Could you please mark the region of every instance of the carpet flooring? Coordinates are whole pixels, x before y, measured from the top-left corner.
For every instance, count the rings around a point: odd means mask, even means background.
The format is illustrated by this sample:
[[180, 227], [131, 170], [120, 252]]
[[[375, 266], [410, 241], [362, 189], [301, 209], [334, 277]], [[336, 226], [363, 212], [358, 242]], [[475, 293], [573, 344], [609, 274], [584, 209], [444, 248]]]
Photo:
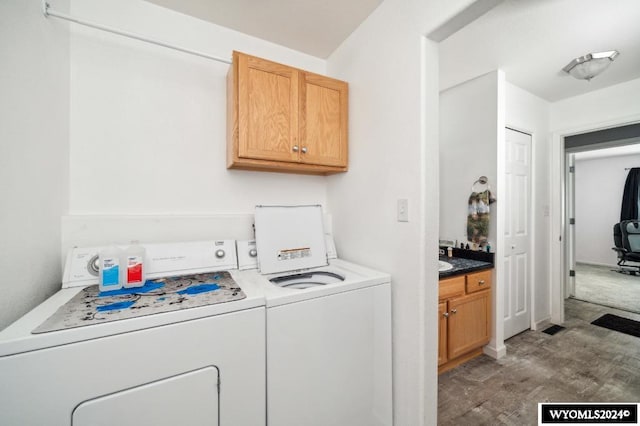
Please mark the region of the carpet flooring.
[[565, 303], [565, 329], [551, 336], [540, 331], [526, 331], [506, 341], [507, 355], [498, 361], [483, 355], [439, 376], [438, 393], [438, 425], [511, 425], [516, 426], [537, 425], [537, 402], [640, 402], [640, 339], [590, 324], [606, 312], [640, 321], [640, 315], [609, 308], [569, 298]]
[[632, 312], [640, 313], [640, 275], [636, 276], [623, 274], [613, 271], [611, 267], [590, 265], [579, 263], [576, 266], [576, 285], [575, 298], [580, 300], [598, 304]]

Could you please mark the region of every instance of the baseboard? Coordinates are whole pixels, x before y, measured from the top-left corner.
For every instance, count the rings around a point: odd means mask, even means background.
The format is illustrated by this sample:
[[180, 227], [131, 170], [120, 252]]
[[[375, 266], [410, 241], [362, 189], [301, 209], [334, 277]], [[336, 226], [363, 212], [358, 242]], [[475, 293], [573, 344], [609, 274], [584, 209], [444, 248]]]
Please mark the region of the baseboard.
[[546, 327], [551, 325], [551, 319], [550, 317], [546, 317], [546, 318], [541, 320], [532, 322], [531, 326], [531, 330], [534, 331], [546, 328]]
[[490, 345], [488, 345], [483, 347], [483, 352], [487, 355], [495, 359], [499, 359], [504, 357], [505, 355], [506, 357], [506, 346], [503, 345], [497, 348], [494, 347]]
[[618, 268], [618, 265], [614, 264], [609, 264], [593, 262], [585, 261], [576, 261], [577, 266], [578, 265], [580, 264], [592, 266], [599, 266], [613, 268]]
[[438, 367], [438, 374], [441, 374], [454, 368], [478, 356], [483, 354], [482, 348], [477, 348], [477, 349], [465, 354]]

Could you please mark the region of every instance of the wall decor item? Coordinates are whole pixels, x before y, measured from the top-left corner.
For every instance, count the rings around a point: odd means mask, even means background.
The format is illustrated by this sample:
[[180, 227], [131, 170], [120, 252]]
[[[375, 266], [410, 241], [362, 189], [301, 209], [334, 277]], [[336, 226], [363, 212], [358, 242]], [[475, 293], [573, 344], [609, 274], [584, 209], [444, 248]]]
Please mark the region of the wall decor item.
[[490, 218], [490, 205], [498, 201], [492, 193], [486, 176], [481, 176], [473, 183], [468, 201], [467, 234], [468, 241], [478, 244], [480, 246], [486, 245], [488, 241]]

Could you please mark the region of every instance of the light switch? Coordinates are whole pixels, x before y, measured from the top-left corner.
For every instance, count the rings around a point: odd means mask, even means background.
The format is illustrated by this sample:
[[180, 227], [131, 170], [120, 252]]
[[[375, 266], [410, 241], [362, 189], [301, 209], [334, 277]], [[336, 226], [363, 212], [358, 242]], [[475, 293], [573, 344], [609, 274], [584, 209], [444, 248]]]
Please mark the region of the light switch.
[[409, 221], [408, 212], [408, 200], [406, 199], [398, 199], [397, 206], [397, 221], [400, 222], [407, 222]]

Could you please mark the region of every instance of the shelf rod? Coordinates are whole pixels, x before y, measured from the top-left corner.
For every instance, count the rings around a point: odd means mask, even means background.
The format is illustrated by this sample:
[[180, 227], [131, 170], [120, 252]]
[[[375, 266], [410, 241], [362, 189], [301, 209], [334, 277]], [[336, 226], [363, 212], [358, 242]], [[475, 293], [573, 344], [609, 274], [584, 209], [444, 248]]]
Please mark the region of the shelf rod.
[[206, 53], [180, 47], [158, 40], [137, 34], [121, 30], [100, 24], [82, 20], [60, 12], [51, 9], [49, 3], [45, 1], [43, 3], [43, 12], [46, 17], [54, 17], [85, 26], [126, 37], [153, 44], [178, 51], [227, 64], [233, 63], [229, 60], [210, 55]]

